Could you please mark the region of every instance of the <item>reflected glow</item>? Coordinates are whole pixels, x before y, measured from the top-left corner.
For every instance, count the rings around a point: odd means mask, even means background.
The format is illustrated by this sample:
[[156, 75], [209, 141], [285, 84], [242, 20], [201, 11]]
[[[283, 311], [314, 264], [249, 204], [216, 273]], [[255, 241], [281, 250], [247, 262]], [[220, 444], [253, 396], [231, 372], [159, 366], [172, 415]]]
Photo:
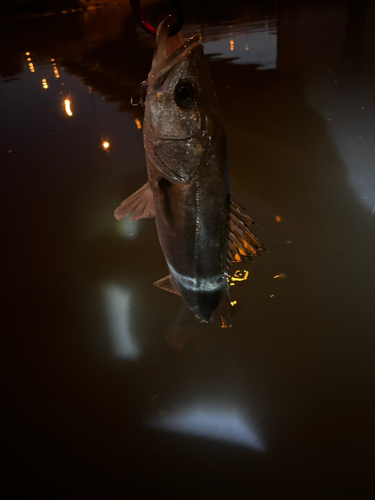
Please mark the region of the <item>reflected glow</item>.
[[285, 273], [281, 273], [281, 274], [276, 275], [272, 278], [277, 279], [284, 279], [286, 278], [286, 274]]
[[234, 51], [234, 40], [230, 40], [230, 50], [231, 52]]
[[237, 304], [237, 301], [235, 300], [231, 302], [230, 301], [231, 306], [233, 306]]
[[249, 275], [249, 271], [246, 270], [242, 272], [241, 270], [236, 270], [234, 274], [232, 274], [234, 275], [229, 277], [232, 282], [239, 281], [243, 281], [247, 280]]
[[53, 70], [55, 78], [59, 78], [60, 77], [57, 67], [56, 63], [53, 61], [55, 61], [54, 58], [51, 58], [51, 62], [53, 63], [52, 66], [53, 66]]
[[46, 79], [42, 79], [42, 85], [44, 89], [48, 89], [48, 85]]
[[31, 58], [29, 57], [28, 56], [27, 61], [31, 61]]
[[65, 99], [64, 102], [65, 111], [68, 116], [73, 116], [73, 114], [71, 110], [71, 103], [69, 99]]
[[276, 221], [279, 222], [281, 221], [281, 217], [278, 215], [276, 215], [275, 218]]
[[149, 420], [150, 426], [166, 431], [187, 434], [203, 438], [212, 439], [229, 443], [244, 446], [258, 451], [265, 452], [265, 447], [260, 437], [256, 431], [244, 417], [237, 411], [233, 409], [205, 407], [203, 406], [196, 406], [196, 407], [184, 409], [171, 413], [156, 417]]
[[30, 52], [26, 52], [25, 54], [26, 56], [30, 56]]
[[105, 141], [102, 143], [102, 147], [104, 150], [108, 150], [110, 146], [109, 142]]
[[119, 233], [123, 238], [128, 239], [132, 239], [136, 237], [139, 231], [139, 225], [138, 221], [132, 221], [127, 217], [119, 221], [116, 222], [116, 228]]
[[35, 72], [35, 69], [33, 63], [29, 63], [29, 66], [30, 72]]
[[135, 123], [137, 127], [137, 129], [141, 129], [141, 124], [138, 118], [136, 118], [135, 121]]
[[111, 337], [113, 352], [116, 357], [126, 359], [137, 359], [140, 355], [140, 351], [134, 340], [129, 328], [130, 298], [130, 293], [124, 288], [120, 286], [112, 284], [113, 285], [107, 285], [104, 291], [104, 296], [106, 308], [108, 329]]

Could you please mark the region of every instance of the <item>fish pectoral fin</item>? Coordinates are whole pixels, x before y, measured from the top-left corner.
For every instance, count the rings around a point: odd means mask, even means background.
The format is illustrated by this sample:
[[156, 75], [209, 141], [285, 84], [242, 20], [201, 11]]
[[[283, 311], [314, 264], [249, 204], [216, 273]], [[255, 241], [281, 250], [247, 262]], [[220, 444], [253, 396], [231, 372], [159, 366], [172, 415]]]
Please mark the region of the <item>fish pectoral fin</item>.
[[164, 290], [171, 292], [175, 294], [180, 295], [172, 281], [170, 275], [167, 275], [167, 276], [155, 282], [154, 285], [155, 286]]
[[122, 202], [120, 206], [116, 209], [114, 213], [114, 217], [118, 220], [122, 219], [131, 213], [130, 220], [135, 220], [154, 217], [155, 216], [154, 201], [153, 194], [148, 182], [138, 190]]
[[233, 323], [233, 306], [231, 305], [229, 291], [227, 286], [224, 291], [221, 299], [218, 306], [214, 311], [211, 317], [212, 321], [217, 321], [221, 323], [221, 328], [231, 328]]
[[228, 264], [232, 262], [242, 262], [248, 258], [251, 260], [253, 255], [257, 254], [261, 256], [260, 251], [266, 251], [265, 247], [249, 228], [249, 225], [256, 224], [246, 213], [244, 208], [232, 199], [231, 198], [230, 207], [229, 230], [228, 253], [227, 260]]

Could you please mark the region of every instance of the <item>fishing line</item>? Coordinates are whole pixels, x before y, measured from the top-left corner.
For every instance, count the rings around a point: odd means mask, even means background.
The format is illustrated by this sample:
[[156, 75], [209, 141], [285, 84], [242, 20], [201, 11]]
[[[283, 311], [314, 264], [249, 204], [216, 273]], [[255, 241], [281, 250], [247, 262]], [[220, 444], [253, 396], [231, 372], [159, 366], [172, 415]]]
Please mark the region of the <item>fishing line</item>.
[[[143, 14], [141, 10], [140, 0], [129, 0], [132, 8], [133, 13], [139, 24], [146, 32], [156, 37], [157, 28], [154, 27], [145, 20]], [[182, 4], [180, 0], [169, 0], [173, 6], [175, 10], [176, 16], [176, 22], [174, 26], [170, 29], [169, 38], [175, 35], [181, 30], [184, 20], [184, 10]]]

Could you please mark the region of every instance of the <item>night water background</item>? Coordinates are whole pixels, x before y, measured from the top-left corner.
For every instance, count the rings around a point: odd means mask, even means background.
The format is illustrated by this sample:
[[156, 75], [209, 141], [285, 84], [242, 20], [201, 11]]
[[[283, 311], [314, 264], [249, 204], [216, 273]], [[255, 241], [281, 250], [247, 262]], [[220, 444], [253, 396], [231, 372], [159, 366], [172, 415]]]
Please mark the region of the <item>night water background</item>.
[[[179, 498], [374, 498], [375, 395], [374, 350], [375, 318], [375, 115], [374, 104], [375, 4], [369, 0], [326, 2], [186, 2], [185, 37], [200, 31], [224, 117], [230, 152], [231, 194], [259, 224], [254, 230], [270, 251], [260, 260], [231, 268], [231, 291], [236, 313], [232, 330], [198, 323], [179, 298], [155, 288], [152, 283], [167, 274], [167, 267], [158, 242], [154, 220], [115, 221], [112, 211], [147, 180], [142, 140], [142, 108], [129, 104], [150, 69], [154, 40], [135, 25], [128, 3], [40, 17], [0, 19], [1, 315], [2, 470], [1, 489], [7, 498], [29, 498], [47, 492], [50, 498], [150, 498], [165, 491]], [[163, 15], [156, 7], [149, 16]]]

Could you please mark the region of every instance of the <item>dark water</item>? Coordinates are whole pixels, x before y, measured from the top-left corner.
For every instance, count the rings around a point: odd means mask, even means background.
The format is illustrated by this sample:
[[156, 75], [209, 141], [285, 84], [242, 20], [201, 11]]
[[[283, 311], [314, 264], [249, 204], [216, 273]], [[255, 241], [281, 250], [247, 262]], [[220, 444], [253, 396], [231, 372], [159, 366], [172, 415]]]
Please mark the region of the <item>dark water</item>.
[[2, 439], [3, 464], [1, 486], [7, 498], [31, 498], [47, 492], [49, 498], [151, 498], [165, 492], [180, 498], [337, 498], [366, 499], [374, 496], [375, 401], [374, 396], [375, 271], [374, 64], [375, 4], [369, 1], [344, 2], [216, 3], [190, 2], [184, 35], [200, 30], [225, 120], [230, 150], [232, 194], [260, 224], [255, 230], [270, 252], [249, 266], [232, 267], [232, 300], [237, 300], [235, 326], [230, 330], [197, 323], [178, 297], [151, 286], [168, 273], [152, 220], [117, 222], [112, 211], [146, 180], [141, 128], [142, 108], [129, 105], [151, 64], [153, 40], [135, 27], [127, 5], [17, 21], [2, 20], [0, 32], [0, 112], [2, 279], [1, 297]]

